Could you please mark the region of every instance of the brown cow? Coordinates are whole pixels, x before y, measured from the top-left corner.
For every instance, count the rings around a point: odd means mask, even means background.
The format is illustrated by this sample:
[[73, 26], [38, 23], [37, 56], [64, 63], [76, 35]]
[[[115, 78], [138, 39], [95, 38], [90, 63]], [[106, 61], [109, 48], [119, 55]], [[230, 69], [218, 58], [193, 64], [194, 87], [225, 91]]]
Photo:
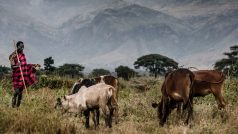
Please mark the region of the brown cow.
[[221, 72], [216, 70], [201, 70], [197, 71], [193, 71], [195, 78], [193, 88], [193, 95], [194, 97], [198, 97], [202, 96], [203, 97], [211, 93], [213, 94], [218, 104], [218, 107], [221, 108], [225, 108], [226, 103], [225, 102], [224, 98], [222, 95], [223, 84], [225, 79], [225, 75]]
[[153, 105], [152, 103], [153, 108], [158, 107], [158, 116], [160, 120], [160, 125], [162, 125], [163, 126], [166, 121], [167, 118], [171, 111], [177, 103], [181, 102], [186, 105], [184, 105], [184, 109], [187, 108], [188, 110], [188, 116], [185, 122], [187, 124], [193, 111], [192, 102], [191, 104], [192, 98], [192, 87], [194, 79], [194, 75], [190, 70], [186, 69], [179, 69], [167, 74], [167, 76], [166, 76], [161, 89], [162, 95], [162, 96], [161, 100], [159, 104], [154, 103]]

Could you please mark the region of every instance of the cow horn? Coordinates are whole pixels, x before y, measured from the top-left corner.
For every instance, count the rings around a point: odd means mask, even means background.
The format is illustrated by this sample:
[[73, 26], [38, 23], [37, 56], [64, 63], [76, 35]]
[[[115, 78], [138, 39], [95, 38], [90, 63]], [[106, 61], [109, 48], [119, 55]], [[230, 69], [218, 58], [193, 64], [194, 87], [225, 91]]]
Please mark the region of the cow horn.
[[194, 67], [188, 67], [189, 71], [191, 69], [200, 70], [198, 68]]

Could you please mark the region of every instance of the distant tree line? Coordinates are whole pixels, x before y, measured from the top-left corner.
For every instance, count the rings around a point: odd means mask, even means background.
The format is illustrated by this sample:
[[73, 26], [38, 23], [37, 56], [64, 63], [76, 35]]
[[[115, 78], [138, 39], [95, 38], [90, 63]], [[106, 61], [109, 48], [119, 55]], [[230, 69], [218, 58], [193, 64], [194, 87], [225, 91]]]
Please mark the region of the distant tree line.
[[[137, 69], [144, 69], [154, 76], [155, 78], [159, 75], [164, 75], [166, 72], [174, 70], [178, 68], [178, 63], [174, 60], [168, 57], [158, 54], [150, 54], [139, 57], [134, 63], [134, 68]], [[44, 68], [39, 71], [38, 74], [53, 75], [64, 77], [76, 78], [83, 77], [83, 71], [85, 68], [83, 65], [79, 64], [69, 64], [67, 63], [57, 67], [54, 66], [54, 59], [51, 57], [49, 57], [44, 59]], [[223, 72], [227, 75], [233, 77], [237, 77], [238, 75], [238, 45], [235, 45], [230, 47], [230, 52], [225, 52], [224, 55], [228, 57], [226, 58], [221, 58], [223, 59], [217, 61], [214, 65], [214, 69], [219, 70]], [[120, 65], [114, 69], [117, 74], [117, 76], [127, 80], [136, 76], [138, 76], [138, 72], [137, 72], [133, 69], [129, 68], [128, 66], [124, 66]], [[89, 75], [89, 77], [95, 77], [103, 75], [110, 75], [111, 73], [110, 71], [102, 68], [97, 68], [92, 70], [92, 71]], [[1, 78], [6, 74], [10, 74], [11, 69], [9, 67], [1, 66], [0, 64], [0, 78]]]

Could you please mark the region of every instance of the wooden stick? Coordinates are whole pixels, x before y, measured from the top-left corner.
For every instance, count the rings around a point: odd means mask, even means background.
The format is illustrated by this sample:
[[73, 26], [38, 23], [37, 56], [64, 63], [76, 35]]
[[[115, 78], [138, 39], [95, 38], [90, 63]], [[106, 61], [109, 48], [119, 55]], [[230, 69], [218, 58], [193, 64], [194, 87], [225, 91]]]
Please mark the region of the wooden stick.
[[20, 64], [19, 66], [21, 75], [23, 82], [24, 87], [26, 91], [27, 96], [28, 96], [28, 92], [25, 82], [22, 70], [21, 66], [21, 63], [18, 55], [17, 48], [15, 41], [14, 39], [13, 41], [14, 45], [16, 54], [17, 56], [18, 63]]

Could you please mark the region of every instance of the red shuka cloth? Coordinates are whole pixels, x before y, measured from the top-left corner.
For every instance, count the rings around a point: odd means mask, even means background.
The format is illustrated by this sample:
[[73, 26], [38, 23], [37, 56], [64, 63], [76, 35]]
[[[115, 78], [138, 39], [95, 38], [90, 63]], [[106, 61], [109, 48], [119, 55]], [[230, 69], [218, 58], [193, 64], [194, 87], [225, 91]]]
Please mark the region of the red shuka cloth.
[[[37, 71], [33, 68], [33, 64], [27, 64], [25, 55], [24, 55], [23, 51], [19, 53], [18, 52], [18, 56], [20, 61], [22, 71], [24, 78], [25, 83], [27, 87], [35, 83], [36, 81], [36, 77], [35, 72]], [[13, 69], [12, 74], [13, 86], [15, 90], [20, 88], [24, 89], [25, 88], [23, 82], [22, 76], [20, 71], [20, 67], [18, 67]], [[16, 63], [17, 66], [18, 60], [16, 55], [14, 58], [14, 62]]]

